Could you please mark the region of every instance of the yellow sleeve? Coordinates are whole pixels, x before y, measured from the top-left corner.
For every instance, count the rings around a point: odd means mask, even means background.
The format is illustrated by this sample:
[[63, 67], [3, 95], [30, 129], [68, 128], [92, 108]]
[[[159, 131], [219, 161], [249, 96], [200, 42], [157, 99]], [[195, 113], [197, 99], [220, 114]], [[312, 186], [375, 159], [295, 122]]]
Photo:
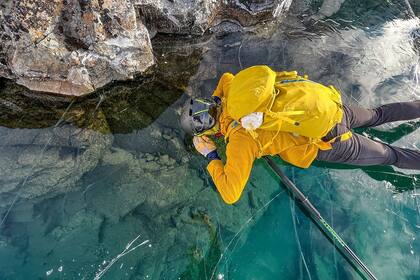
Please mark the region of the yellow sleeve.
[[224, 95], [228, 92], [230, 85], [231, 82], [234, 77], [234, 75], [230, 73], [226, 72], [227, 73], [224, 73], [220, 79], [216, 88], [212, 96], [216, 96], [220, 98], [224, 97]]
[[257, 147], [254, 141], [243, 131], [239, 131], [229, 137], [229, 142], [226, 147], [226, 156], [227, 158], [225, 166], [221, 160], [212, 160], [209, 164], [207, 168], [223, 200], [228, 204], [232, 204], [238, 201], [245, 186], [249, 178], [253, 163], [256, 157]]
[[301, 168], [308, 168], [315, 159], [317, 155], [318, 150], [316, 146], [307, 144], [308, 145], [301, 145], [292, 147], [279, 153], [279, 155], [283, 160]]

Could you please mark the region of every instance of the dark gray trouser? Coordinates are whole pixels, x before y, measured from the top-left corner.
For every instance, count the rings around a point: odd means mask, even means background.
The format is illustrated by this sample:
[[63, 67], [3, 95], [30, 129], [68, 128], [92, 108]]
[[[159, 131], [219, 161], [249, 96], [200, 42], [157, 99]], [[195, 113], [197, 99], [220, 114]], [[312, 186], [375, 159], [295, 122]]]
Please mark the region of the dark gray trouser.
[[[317, 160], [323, 161], [345, 163], [356, 165], [394, 165], [400, 168], [420, 170], [420, 150], [414, 150], [396, 147], [388, 144], [372, 140], [359, 134], [353, 133], [353, 135], [349, 140], [332, 143], [333, 149], [326, 151], [318, 151]], [[420, 118], [420, 100], [410, 102], [406, 102], [387, 104], [374, 109], [368, 109], [352, 106], [344, 106], [344, 114], [342, 122], [336, 125], [323, 139], [324, 141], [329, 140], [348, 131], [353, 128], [377, 126], [388, 122]]]

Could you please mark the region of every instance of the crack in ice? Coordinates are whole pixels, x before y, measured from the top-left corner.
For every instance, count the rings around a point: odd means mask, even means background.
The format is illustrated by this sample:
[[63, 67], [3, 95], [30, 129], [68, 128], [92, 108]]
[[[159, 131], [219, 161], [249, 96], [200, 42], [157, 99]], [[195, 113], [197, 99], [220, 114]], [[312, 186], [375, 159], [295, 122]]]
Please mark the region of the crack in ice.
[[101, 270], [101, 269], [97, 272], [94, 278], [94, 280], [98, 280], [99, 279], [111, 268], [114, 263], [127, 254], [148, 243], [149, 243], [149, 240], [146, 240], [132, 248], [130, 247], [134, 244], [140, 236], [139, 234], [138, 236], [127, 244], [124, 250], [111, 260], [105, 268]]

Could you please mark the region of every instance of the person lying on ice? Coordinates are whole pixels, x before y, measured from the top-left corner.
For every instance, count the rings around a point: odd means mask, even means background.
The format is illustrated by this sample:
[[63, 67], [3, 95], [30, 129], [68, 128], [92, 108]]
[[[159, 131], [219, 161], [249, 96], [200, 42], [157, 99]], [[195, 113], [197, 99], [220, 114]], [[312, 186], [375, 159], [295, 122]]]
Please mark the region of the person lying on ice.
[[[361, 135], [351, 132], [352, 128], [377, 126], [389, 122], [420, 118], [420, 100], [387, 104], [374, 109], [368, 109], [342, 104], [339, 92], [332, 86], [328, 87], [308, 80], [306, 76], [299, 76], [296, 71], [288, 72], [275, 72], [267, 66], [254, 66], [241, 71], [235, 76], [230, 73], [223, 74], [213, 94], [213, 99], [189, 99], [182, 108], [181, 117], [181, 125], [185, 132], [194, 136], [193, 141], [196, 150], [210, 160], [207, 168], [223, 200], [230, 205], [239, 199], [249, 177], [255, 159], [267, 155], [278, 155], [285, 161], [302, 168], [308, 168], [314, 160], [361, 165], [393, 165], [400, 168], [420, 170], [420, 151], [397, 147], [370, 139]], [[215, 144], [208, 136], [222, 133], [227, 143], [225, 165], [219, 158]]]

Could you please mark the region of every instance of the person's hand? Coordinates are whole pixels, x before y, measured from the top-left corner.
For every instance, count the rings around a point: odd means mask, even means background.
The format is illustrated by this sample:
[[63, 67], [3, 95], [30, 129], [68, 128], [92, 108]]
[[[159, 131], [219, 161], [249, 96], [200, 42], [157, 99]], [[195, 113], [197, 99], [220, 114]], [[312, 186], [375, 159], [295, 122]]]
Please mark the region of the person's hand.
[[208, 154], [216, 150], [217, 149], [215, 144], [213, 140], [206, 136], [194, 136], [193, 141], [193, 143], [197, 151], [204, 156], [207, 157]]

